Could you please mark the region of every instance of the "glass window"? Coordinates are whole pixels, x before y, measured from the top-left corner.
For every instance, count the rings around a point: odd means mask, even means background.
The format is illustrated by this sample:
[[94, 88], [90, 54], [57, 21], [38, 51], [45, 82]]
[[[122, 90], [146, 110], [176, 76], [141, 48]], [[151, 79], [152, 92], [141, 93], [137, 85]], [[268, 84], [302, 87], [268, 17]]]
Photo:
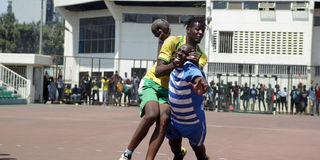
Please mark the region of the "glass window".
[[188, 20], [193, 16], [180, 16], [180, 23], [184, 24], [184, 23]]
[[113, 18], [111, 17], [103, 17], [99, 18], [96, 18], [80, 19], [79, 48], [79, 53], [110, 53], [114, 52], [114, 48], [115, 30], [115, 26], [114, 28], [115, 23]]
[[217, 1], [218, 2], [213, 2], [213, 9], [226, 9], [227, 7], [227, 2]]
[[320, 26], [320, 16], [316, 16], [315, 18], [314, 16], [314, 26]]
[[229, 4], [228, 8], [231, 9], [242, 9], [242, 2], [229, 2]]
[[137, 15], [135, 14], [124, 14], [123, 18], [124, 16], [124, 22], [137, 22]]
[[152, 23], [152, 17], [153, 16], [149, 15], [138, 14], [137, 17], [137, 23]]
[[166, 16], [164, 15], [152, 15], [152, 22], [156, 20], [156, 19], [163, 18], [161, 19], [166, 19]]
[[244, 6], [243, 4], [244, 9], [253, 10], [259, 9], [258, 8], [258, 2], [244, 2]]
[[174, 24], [175, 22], [175, 24], [179, 23], [179, 16], [177, 15], [168, 15], [167, 18], [168, 23], [170, 24]]
[[276, 2], [276, 10], [290, 10], [291, 7], [291, 3], [289, 2]]
[[232, 53], [233, 43], [233, 32], [226, 32], [220, 31], [219, 34], [219, 52], [222, 53]]

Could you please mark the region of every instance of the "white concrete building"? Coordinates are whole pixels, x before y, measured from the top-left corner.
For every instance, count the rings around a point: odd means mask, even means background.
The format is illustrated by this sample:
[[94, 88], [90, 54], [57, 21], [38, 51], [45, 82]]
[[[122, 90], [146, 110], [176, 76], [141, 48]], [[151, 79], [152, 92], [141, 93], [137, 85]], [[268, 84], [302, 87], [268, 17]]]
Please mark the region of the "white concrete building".
[[[218, 79], [216, 75], [221, 73], [223, 81], [240, 81], [240, 83], [248, 82], [252, 84], [263, 83], [280, 84], [281, 88], [285, 87], [290, 88], [300, 82], [308, 85], [312, 79], [319, 83], [320, 74], [319, 72], [320, 60], [319, 46], [320, 20], [320, 6], [318, 1], [310, 0], [270, 0], [266, 1], [254, 0], [248, 0], [244, 1], [238, 0], [230, 0], [224, 1], [206, 0], [206, 18], [211, 21], [206, 53], [209, 53], [209, 65], [208, 72], [216, 80]], [[277, 80], [275, 83], [275, 78], [268, 78], [271, 76], [276, 76]]]
[[[153, 36], [150, 30], [151, 23], [155, 18], [162, 17], [168, 20], [172, 28], [172, 35], [186, 34], [182, 22], [192, 15], [205, 16], [208, 24], [205, 37], [202, 42], [201, 47], [208, 56], [209, 63], [206, 69], [210, 80], [218, 80], [217, 75], [223, 75], [219, 78], [225, 81], [238, 81], [242, 84], [247, 81], [252, 84], [263, 83], [280, 84], [282, 88], [302, 82], [307, 84], [313, 79], [318, 83], [320, 79], [320, 55], [319, 51], [320, 31], [320, 13], [319, 0], [270, 0], [266, 1], [256, 0], [222, 0], [218, 1], [214, 0], [199, 1], [181, 0], [172, 1], [168, 0], [159, 1], [153, 0], [136, 1], [130, 0], [71, 0], [67, 1], [55, 0], [55, 7], [66, 20], [65, 43], [65, 79], [71, 83], [78, 83], [82, 74], [91, 74], [95, 76], [102, 76], [118, 70], [122, 77], [126, 71], [129, 77], [135, 72], [148, 70], [156, 59], [157, 41]], [[271, 76], [278, 77], [276, 82]]]
[[[161, 17], [165, 18], [170, 22], [172, 29], [172, 35], [184, 35], [186, 31], [182, 23], [191, 16], [205, 16], [205, 8], [200, 5], [205, 5], [205, 1], [194, 2], [189, 0], [180, 2], [174, 1], [163, 1], [159, 2], [154, 0], [146, 2], [135, 1], [83, 0], [74, 0], [70, 1], [56, 0], [54, 2], [56, 8], [66, 20], [65, 43], [64, 47], [65, 49], [65, 78], [68, 83], [77, 83], [83, 74], [91, 74], [94, 76], [101, 76], [111, 74], [116, 70], [123, 78], [126, 71], [129, 78], [135, 72], [142, 74], [151, 67], [156, 59], [157, 51], [157, 38], [153, 37], [151, 30], [151, 24], [154, 19]], [[204, 51], [204, 40], [202, 46]]]

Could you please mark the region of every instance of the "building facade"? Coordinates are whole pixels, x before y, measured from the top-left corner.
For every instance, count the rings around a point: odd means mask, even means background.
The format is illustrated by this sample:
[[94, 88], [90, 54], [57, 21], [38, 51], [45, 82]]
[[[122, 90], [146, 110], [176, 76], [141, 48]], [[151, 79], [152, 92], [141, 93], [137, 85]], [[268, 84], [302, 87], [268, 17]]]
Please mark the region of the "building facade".
[[150, 28], [152, 21], [157, 18], [166, 18], [172, 26], [172, 35], [181, 35], [185, 34], [183, 22], [191, 16], [205, 16], [208, 26], [205, 37], [200, 45], [208, 56], [208, 64], [206, 69], [209, 80], [229, 82], [238, 81], [238, 85], [246, 82], [250, 84], [280, 84], [281, 88], [286, 87], [290, 88], [300, 82], [307, 84], [312, 80], [319, 83], [320, 69], [320, 55], [319, 51], [320, 31], [320, 9], [318, 0], [271, 0], [267, 1], [253, 0], [224, 0], [218, 1], [214, 0], [198, 1], [180, 0], [172, 1], [166, 0], [162, 1], [150, 0], [145, 1], [101, 0], [72, 0], [68, 1], [54, 0], [57, 11], [66, 19], [65, 44], [65, 77], [66, 81], [74, 84], [78, 82], [85, 73], [97, 77], [111, 74], [117, 70], [122, 77], [126, 71], [130, 77], [135, 72], [143, 73], [153, 65], [156, 59], [157, 39], [152, 35]]
[[[205, 5], [205, 1], [201, 1], [201, 3], [189, 1], [173, 2], [168, 2], [150, 1], [146, 2], [132, 1], [97, 1], [91, 0], [65, 1], [55, 0], [56, 8], [66, 20], [65, 45], [65, 78], [67, 82], [74, 84], [79, 82], [82, 76], [88, 74], [94, 77], [99, 77], [112, 74], [116, 71], [123, 77], [126, 71], [129, 78], [135, 73], [141, 77], [145, 72], [153, 66], [157, 56], [157, 39], [151, 34], [151, 25], [152, 21], [158, 18], [164, 18], [169, 21], [172, 29], [172, 35], [185, 35], [186, 31], [182, 23], [191, 16], [205, 16], [205, 8], [200, 4]], [[201, 45], [204, 50], [204, 40]]]
[[206, 3], [206, 14], [207, 20], [211, 20], [207, 49], [206, 51], [209, 55], [208, 74], [217, 81], [222, 79], [225, 81], [238, 81], [242, 85], [245, 81], [249, 84], [256, 84], [261, 83], [274, 85], [279, 83], [281, 88], [285, 87], [290, 88], [300, 82], [309, 85], [312, 80], [319, 82], [319, 71], [320, 61], [319, 44], [319, 15], [320, 11], [319, 2], [311, 0], [310, 1], [296, 0], [287, 1], [281, 0], [260, 1], [256, 0], [246, 1], [233, 0], [225, 1], [212, 1], [208, 0]]

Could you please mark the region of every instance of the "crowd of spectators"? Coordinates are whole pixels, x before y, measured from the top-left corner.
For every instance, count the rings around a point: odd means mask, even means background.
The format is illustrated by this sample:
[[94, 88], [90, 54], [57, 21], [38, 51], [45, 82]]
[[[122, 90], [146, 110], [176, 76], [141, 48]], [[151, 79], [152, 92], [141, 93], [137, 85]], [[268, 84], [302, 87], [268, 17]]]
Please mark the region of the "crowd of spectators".
[[[126, 72], [124, 79], [119, 75], [117, 71], [112, 75], [111, 76], [97, 77], [91, 77], [88, 75], [81, 77], [81, 81], [79, 83], [79, 87], [76, 83], [73, 87], [64, 83], [61, 75], [58, 76], [57, 80], [55, 80], [47, 74], [44, 77], [44, 86], [43, 93], [44, 103], [50, 100], [52, 104], [53, 103], [67, 103], [95, 105], [101, 105], [99, 104], [108, 105], [120, 106], [122, 105], [126, 106], [133, 105], [137, 105], [139, 98], [138, 93], [138, 89], [140, 81], [139, 77], [134, 73], [132, 77], [128, 78]], [[124, 97], [123, 102], [122, 99], [123, 95]]]
[[260, 112], [269, 112], [274, 114], [278, 113], [295, 114], [302, 114], [319, 115], [320, 93], [320, 87], [318, 83], [314, 86], [312, 81], [308, 88], [305, 84], [300, 83], [296, 86], [292, 86], [292, 90], [289, 92], [286, 87], [281, 87], [277, 83], [273, 88], [271, 84], [267, 86], [263, 84], [252, 84], [250, 88], [246, 82], [243, 86], [239, 86], [235, 81], [233, 85], [231, 81], [225, 84], [222, 80], [220, 83], [215, 84], [214, 81], [211, 81], [206, 104], [205, 103], [206, 108], [219, 111], [220, 110], [250, 111], [253, 112], [259, 111]]

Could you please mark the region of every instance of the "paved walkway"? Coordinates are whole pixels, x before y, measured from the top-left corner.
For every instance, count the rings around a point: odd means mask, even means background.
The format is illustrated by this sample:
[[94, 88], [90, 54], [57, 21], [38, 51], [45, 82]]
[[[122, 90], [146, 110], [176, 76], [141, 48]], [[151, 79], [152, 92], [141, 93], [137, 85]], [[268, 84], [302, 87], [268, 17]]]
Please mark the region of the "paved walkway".
[[[0, 160], [117, 160], [122, 152], [126, 147], [140, 119], [138, 115], [139, 111], [138, 107], [111, 107], [91, 106], [57, 105], [49, 105], [31, 104], [33, 105], [11, 106], [0, 106]], [[320, 159], [320, 117], [302, 116], [250, 114], [206, 112], [207, 120], [207, 137], [205, 142], [209, 156], [214, 160], [316, 160]], [[134, 160], [143, 160], [145, 155], [148, 142], [151, 131], [146, 138], [136, 150], [133, 157]], [[158, 160], [167, 160], [168, 157], [172, 157], [167, 140], [165, 140], [156, 158]], [[193, 152], [185, 139], [182, 144], [187, 148], [188, 152], [186, 160], [196, 160]]]

